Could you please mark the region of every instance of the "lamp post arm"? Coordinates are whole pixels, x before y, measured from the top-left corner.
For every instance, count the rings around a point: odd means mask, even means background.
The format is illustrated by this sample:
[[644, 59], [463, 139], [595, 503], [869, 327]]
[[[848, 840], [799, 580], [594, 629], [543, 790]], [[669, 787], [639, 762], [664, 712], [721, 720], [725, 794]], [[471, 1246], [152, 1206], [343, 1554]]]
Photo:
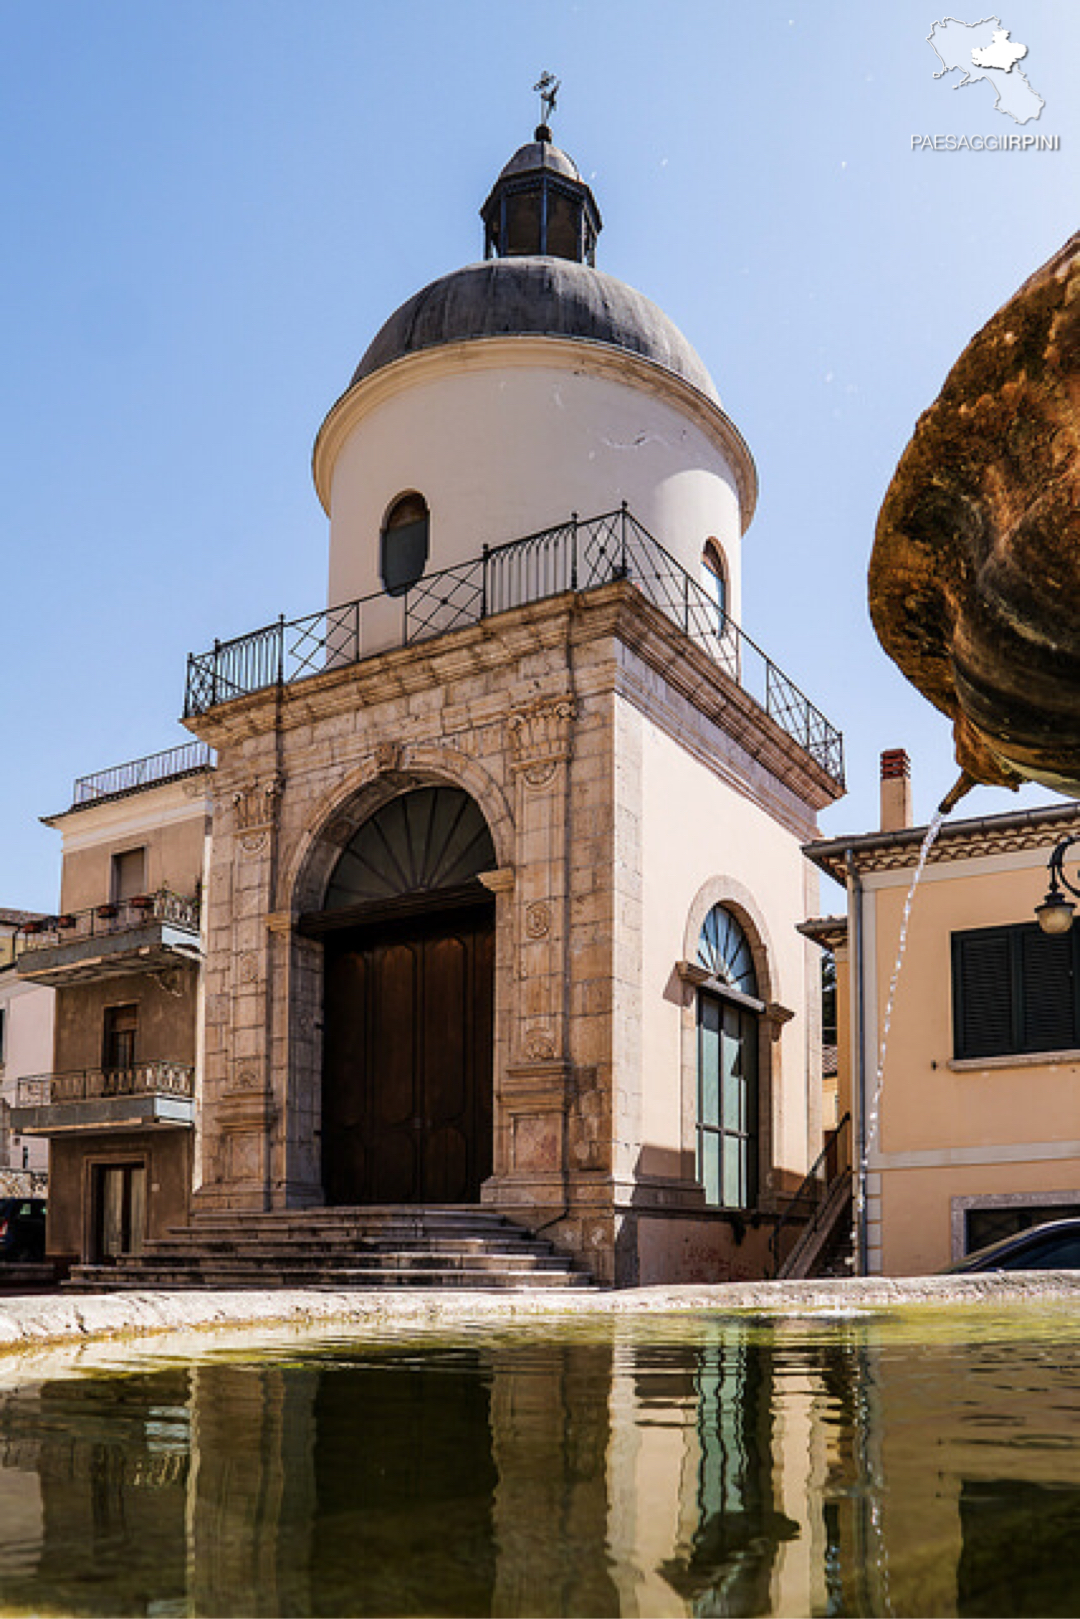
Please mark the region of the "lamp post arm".
[[1077, 898], [1080, 898], [1080, 885], [1069, 880], [1064, 871], [1064, 863], [1066, 854], [1069, 849], [1080, 844], [1080, 834], [1073, 834], [1061, 840], [1052, 851], [1048, 865], [1051, 882], [1051, 893], [1059, 886]]

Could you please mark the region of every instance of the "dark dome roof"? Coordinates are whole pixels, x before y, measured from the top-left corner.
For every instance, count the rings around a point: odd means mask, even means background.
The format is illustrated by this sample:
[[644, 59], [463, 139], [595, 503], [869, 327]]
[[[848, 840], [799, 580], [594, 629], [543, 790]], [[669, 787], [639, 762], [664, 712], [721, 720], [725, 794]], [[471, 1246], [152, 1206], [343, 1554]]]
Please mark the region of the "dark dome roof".
[[582, 179], [577, 166], [567, 153], [546, 140], [537, 139], [520, 147], [504, 166], [499, 175], [500, 180], [519, 174], [544, 168], [576, 180]]
[[650, 300], [618, 279], [572, 260], [542, 255], [492, 259], [469, 266], [436, 280], [407, 300], [386, 322], [367, 349], [351, 381], [353, 385], [408, 354], [461, 341], [508, 336], [546, 335], [605, 344], [635, 353], [679, 375], [718, 405], [718, 393], [701, 359], [671, 320]]

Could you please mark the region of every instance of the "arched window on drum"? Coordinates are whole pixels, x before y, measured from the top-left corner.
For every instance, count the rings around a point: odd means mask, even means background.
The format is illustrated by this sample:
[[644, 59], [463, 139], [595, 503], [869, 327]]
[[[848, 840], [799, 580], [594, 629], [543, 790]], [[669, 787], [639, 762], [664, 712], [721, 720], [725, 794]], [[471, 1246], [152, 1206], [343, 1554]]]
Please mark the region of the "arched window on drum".
[[736, 916], [722, 905], [711, 908], [698, 935], [697, 964], [708, 972], [709, 980], [699, 988], [697, 1010], [698, 1061], [696, 1167], [709, 1206], [746, 1210], [757, 1204], [758, 1123], [758, 1063], [759, 1029], [764, 1004], [760, 999], [751, 943]]
[[717, 635], [722, 637], [727, 627], [728, 607], [728, 588], [726, 567], [720, 548], [715, 540], [709, 538], [703, 550], [701, 565], [701, 583], [714, 609], [713, 626]]
[[398, 496], [389, 509], [381, 530], [380, 559], [380, 573], [385, 590], [391, 596], [405, 595], [422, 577], [428, 562], [430, 546], [430, 513], [426, 502], [420, 493], [411, 492]]

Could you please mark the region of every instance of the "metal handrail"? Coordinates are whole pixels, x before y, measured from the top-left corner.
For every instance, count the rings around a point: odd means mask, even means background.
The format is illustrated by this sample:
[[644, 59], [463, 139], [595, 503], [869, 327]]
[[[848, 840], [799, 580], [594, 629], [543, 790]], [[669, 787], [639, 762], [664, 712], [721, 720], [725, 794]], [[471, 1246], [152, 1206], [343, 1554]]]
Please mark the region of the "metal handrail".
[[825, 1197], [821, 1195], [810, 1196], [811, 1187], [819, 1188], [826, 1193], [843, 1172], [838, 1163], [841, 1138], [852, 1122], [850, 1112], [845, 1113], [835, 1128], [826, 1132], [824, 1144], [797, 1190], [787, 1199], [772, 1232], [769, 1245], [773, 1263], [772, 1267], [773, 1275], [778, 1275], [781, 1263], [780, 1254], [780, 1234], [795, 1219], [799, 1204], [811, 1203], [812, 1215], [804, 1230], [814, 1228], [816, 1217], [824, 1205]]
[[194, 1096], [194, 1066], [169, 1060], [154, 1060], [116, 1068], [92, 1068], [19, 1078], [17, 1086], [16, 1107], [46, 1106], [86, 1100], [153, 1094], [167, 1094], [190, 1098]]
[[80, 805], [115, 796], [155, 784], [214, 765], [214, 752], [205, 742], [195, 741], [76, 779], [73, 791], [73, 806]]
[[[388, 647], [387, 609], [397, 602], [399, 618], [392, 643], [405, 646], [481, 621], [493, 615], [568, 592], [590, 590], [625, 578], [713, 659], [738, 686], [840, 786], [844, 780], [842, 734], [624, 505], [586, 520], [573, 513], [567, 522], [494, 547], [485, 546], [470, 560], [421, 578], [398, 599], [380, 592], [297, 619], [277, 621], [188, 657], [185, 718], [193, 718], [236, 698], [347, 666]], [[367, 621], [378, 616], [377, 630]]]
[[55, 948], [86, 939], [121, 934], [145, 926], [148, 922], [161, 921], [197, 933], [199, 929], [200, 898], [177, 895], [166, 889], [125, 901], [107, 902], [83, 910], [38, 918], [24, 925], [19, 931], [19, 953]]

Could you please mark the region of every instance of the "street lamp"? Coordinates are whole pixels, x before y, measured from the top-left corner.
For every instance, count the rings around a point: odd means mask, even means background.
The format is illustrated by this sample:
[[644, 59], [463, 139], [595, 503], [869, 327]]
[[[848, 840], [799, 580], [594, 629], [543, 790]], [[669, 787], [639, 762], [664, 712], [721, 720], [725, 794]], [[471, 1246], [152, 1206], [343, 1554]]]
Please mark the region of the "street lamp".
[[1065, 891], [1080, 899], [1080, 887], [1069, 881], [1064, 872], [1064, 860], [1066, 852], [1072, 846], [1080, 843], [1080, 834], [1074, 834], [1063, 839], [1055, 846], [1048, 863], [1050, 886], [1042, 903], [1034, 909], [1040, 928], [1048, 934], [1065, 934], [1072, 925], [1075, 907], [1066, 897]]

